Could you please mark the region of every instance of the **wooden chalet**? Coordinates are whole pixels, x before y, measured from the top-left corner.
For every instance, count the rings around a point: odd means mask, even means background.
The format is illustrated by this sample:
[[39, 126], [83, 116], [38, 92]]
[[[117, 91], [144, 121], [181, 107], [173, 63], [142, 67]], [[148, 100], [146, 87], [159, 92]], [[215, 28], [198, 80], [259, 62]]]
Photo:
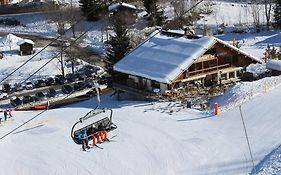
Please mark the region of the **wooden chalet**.
[[108, 8], [109, 13], [110, 11], [110, 17], [116, 16], [116, 15], [122, 19], [124, 19], [127, 25], [134, 24], [137, 18], [137, 11], [136, 6], [127, 3], [121, 2], [111, 4]]
[[255, 57], [250, 55], [226, 42], [214, 37], [206, 36], [199, 37], [186, 35], [182, 33], [177, 33], [161, 31], [156, 31], [147, 39], [121, 60], [114, 65], [113, 69], [118, 72], [123, 74], [126, 78], [123, 82], [119, 82], [120, 87], [134, 89], [149, 92], [156, 92], [162, 94], [166, 94], [186, 87], [195, 85], [206, 86], [213, 86], [238, 81], [241, 79], [243, 69], [251, 63], [261, 63], [261, 60]]
[[32, 40], [26, 39], [24, 39], [20, 41], [16, 44], [20, 46], [20, 49], [19, 54], [22, 55], [30, 55], [34, 53], [33, 47], [34, 43]]
[[5, 5], [9, 4], [9, 0], [0, 0], [0, 5]]

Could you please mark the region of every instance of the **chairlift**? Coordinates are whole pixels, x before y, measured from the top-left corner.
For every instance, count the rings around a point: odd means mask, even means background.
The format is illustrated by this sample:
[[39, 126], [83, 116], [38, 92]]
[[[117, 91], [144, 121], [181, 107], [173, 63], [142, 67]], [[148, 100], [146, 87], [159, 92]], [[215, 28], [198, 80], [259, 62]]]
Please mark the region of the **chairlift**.
[[80, 118], [79, 119], [72, 127], [71, 132], [71, 137], [76, 144], [83, 144], [82, 139], [81, 141], [78, 137], [79, 133], [84, 132], [86, 131], [88, 139], [88, 141], [92, 140], [93, 138], [92, 136], [99, 133], [103, 131], [109, 132], [117, 128], [117, 127], [112, 121], [112, 116], [113, 112], [112, 109], [104, 108], [99, 108], [100, 100], [98, 88], [96, 84], [95, 85], [95, 86], [97, 94], [97, 105], [94, 109], [90, 111], [84, 116]]

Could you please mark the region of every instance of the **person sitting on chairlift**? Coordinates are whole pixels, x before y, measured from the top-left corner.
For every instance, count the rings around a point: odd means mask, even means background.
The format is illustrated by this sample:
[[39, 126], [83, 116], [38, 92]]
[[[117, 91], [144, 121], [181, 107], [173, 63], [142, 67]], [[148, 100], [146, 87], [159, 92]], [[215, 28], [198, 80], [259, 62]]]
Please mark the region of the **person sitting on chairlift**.
[[85, 151], [86, 151], [86, 147], [88, 150], [90, 148], [88, 144], [88, 138], [87, 134], [85, 130], [81, 131], [78, 135], [78, 139], [81, 140], [82, 144], [82, 150]]

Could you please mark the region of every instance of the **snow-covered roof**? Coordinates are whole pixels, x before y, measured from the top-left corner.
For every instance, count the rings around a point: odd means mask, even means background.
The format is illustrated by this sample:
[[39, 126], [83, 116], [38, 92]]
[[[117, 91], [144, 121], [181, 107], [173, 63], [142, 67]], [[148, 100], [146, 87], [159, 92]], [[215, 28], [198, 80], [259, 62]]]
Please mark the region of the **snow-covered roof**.
[[118, 9], [120, 7], [126, 7], [127, 8], [136, 10], [136, 6], [126, 3], [122, 2], [117, 2], [119, 3], [114, 3], [109, 6], [108, 9], [110, 11]]
[[17, 45], [21, 45], [25, 43], [28, 43], [34, 45], [34, 42], [32, 40], [26, 39], [24, 39], [19, 41], [18, 40]]
[[269, 60], [266, 64], [266, 68], [274, 70], [281, 71], [281, 60], [271, 60], [273, 59]]
[[225, 42], [214, 37], [206, 36], [196, 39], [188, 39], [185, 37], [178, 37], [168, 36], [157, 31], [146, 40], [142, 43], [134, 50], [117, 63], [114, 66], [114, 70], [128, 74], [135, 75], [153, 80], [160, 82], [169, 84], [178, 77], [177, 76], [193, 63], [196, 59], [202, 55], [211, 47], [216, 43], [219, 42], [228, 46], [237, 51], [250, 57], [258, 62], [262, 62], [259, 59], [252, 56]]
[[23, 39], [12, 34], [9, 34], [5, 36], [1, 38], [0, 39], [0, 46], [3, 47], [6, 45], [17, 45], [15, 44], [21, 40]]

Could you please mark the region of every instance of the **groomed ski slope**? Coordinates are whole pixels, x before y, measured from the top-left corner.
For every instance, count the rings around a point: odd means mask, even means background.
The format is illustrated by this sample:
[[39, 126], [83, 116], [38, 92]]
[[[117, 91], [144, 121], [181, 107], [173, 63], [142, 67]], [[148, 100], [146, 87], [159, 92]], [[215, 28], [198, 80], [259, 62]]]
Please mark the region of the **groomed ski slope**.
[[[126, 101], [118, 101], [108, 96], [102, 96], [102, 106], [113, 108], [114, 112], [113, 121], [119, 127], [109, 134], [109, 138], [116, 135], [110, 143], [100, 144], [105, 149], [93, 148], [88, 152], [84, 152], [70, 139], [70, 131], [72, 126], [77, 120], [94, 107], [94, 99], [57, 109], [49, 110], [12, 134], [1, 140], [0, 148], [1, 152], [0, 167], [0, 174], [11, 175], [15, 174], [28, 175], [52, 175], [56, 174], [63, 175], [75, 174], [84, 175], [100, 174], [107, 175], [117, 174], [146, 175], [162, 174], [167, 175], [184, 175], [188, 174], [201, 175], [210, 174], [219, 175], [248, 174], [253, 170], [238, 107], [235, 107], [216, 116], [189, 109], [183, 109], [179, 107], [179, 103], [153, 103]], [[249, 101], [243, 101], [242, 109], [256, 166], [268, 154], [281, 144], [280, 137], [281, 110], [280, 106], [281, 90], [278, 84], [276, 88], [272, 88], [268, 92], [257, 95]], [[0, 125], [0, 132], [1, 136], [22, 123], [39, 113], [39, 111], [27, 111], [25, 112], [14, 112], [14, 118]], [[174, 111], [171, 116], [169, 113], [170, 109]], [[236, 88], [237, 94], [240, 88]], [[265, 78], [271, 81], [271, 78]]]

